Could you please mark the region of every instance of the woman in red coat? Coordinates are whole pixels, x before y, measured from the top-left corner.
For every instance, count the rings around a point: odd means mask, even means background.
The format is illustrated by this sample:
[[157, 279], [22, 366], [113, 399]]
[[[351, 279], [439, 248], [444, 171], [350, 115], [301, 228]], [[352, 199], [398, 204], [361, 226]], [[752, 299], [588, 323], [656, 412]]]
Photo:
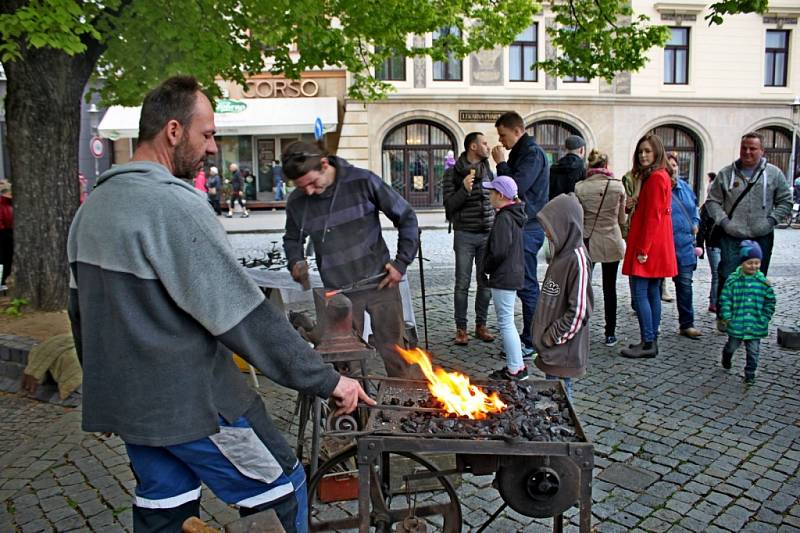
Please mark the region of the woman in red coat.
[[661, 313], [660, 279], [677, 276], [677, 265], [673, 240], [671, 213], [671, 182], [662, 141], [658, 136], [649, 133], [638, 142], [633, 161], [633, 175], [642, 182], [638, 203], [631, 221], [622, 273], [631, 277], [632, 296], [640, 327], [641, 342], [621, 350], [621, 356], [631, 358], [652, 358], [658, 354], [657, 340]]

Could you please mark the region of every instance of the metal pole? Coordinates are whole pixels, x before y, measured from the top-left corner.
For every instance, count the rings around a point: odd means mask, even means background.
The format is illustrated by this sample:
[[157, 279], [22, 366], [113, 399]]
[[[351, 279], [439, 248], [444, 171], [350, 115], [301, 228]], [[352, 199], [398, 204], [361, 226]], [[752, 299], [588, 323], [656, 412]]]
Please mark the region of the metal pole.
[[419, 240], [418, 247], [418, 256], [420, 271], [420, 280], [422, 299], [423, 322], [424, 328], [425, 350], [429, 351], [428, 333], [427, 314], [426, 295], [423, 262], [424, 261], [421, 235], [422, 231], [419, 228], [418, 233]]

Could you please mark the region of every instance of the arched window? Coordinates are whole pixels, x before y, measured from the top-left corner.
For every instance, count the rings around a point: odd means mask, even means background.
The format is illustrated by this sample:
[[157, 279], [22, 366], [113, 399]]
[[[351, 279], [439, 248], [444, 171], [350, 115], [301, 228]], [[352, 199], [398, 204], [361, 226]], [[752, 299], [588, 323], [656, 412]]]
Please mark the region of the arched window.
[[[787, 178], [793, 178], [800, 170], [800, 166], [795, 160], [795, 172], [790, 172], [789, 170], [792, 148], [791, 133], [788, 129], [778, 126], [768, 126], [755, 131], [764, 137], [764, 150], [767, 161], [781, 169]], [[797, 139], [797, 150], [800, 150], [800, 139]]]
[[547, 155], [549, 164], [551, 164], [566, 154], [564, 143], [567, 137], [571, 135], [576, 135], [584, 137], [577, 129], [568, 123], [556, 120], [543, 120], [529, 125], [526, 129], [527, 133], [533, 137], [536, 143], [540, 145]]
[[667, 124], [655, 128], [649, 132], [659, 136], [662, 141], [667, 152], [676, 152], [679, 163], [679, 176], [687, 181], [699, 200], [700, 196], [700, 188], [707, 186], [701, 176], [702, 146], [696, 134], [684, 126]]
[[458, 153], [453, 135], [442, 127], [430, 121], [418, 120], [404, 123], [391, 130], [383, 140], [382, 151], [382, 159], [383, 177], [390, 179], [392, 187], [411, 203], [413, 207], [442, 206], [442, 180], [445, 168], [445, 161], [448, 151], [453, 151], [456, 157]]

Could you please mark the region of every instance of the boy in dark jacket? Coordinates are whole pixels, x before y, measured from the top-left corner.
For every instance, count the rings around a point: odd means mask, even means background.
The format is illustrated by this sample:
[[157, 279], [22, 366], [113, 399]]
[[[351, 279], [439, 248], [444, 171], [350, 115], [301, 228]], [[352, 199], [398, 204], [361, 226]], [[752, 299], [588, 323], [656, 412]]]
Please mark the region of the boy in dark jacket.
[[754, 383], [760, 349], [760, 339], [768, 336], [768, 326], [775, 310], [776, 300], [774, 292], [768, 280], [760, 270], [762, 255], [761, 249], [757, 242], [750, 240], [743, 240], [740, 246], [741, 265], [727, 278], [720, 297], [720, 318], [726, 322], [728, 339], [723, 349], [722, 360], [722, 367], [730, 370], [732, 356], [741, 344], [745, 343], [746, 355], [746, 363], [744, 371], [744, 380], [747, 385]]
[[593, 293], [591, 287], [591, 265], [583, 241], [583, 209], [574, 194], [566, 195], [562, 194], [547, 203], [537, 216], [551, 245], [553, 256], [546, 272], [532, 327], [533, 340], [538, 353], [534, 364], [546, 374], [547, 379], [563, 379], [568, 398], [572, 401], [572, 379], [585, 375], [589, 351], [589, 331], [586, 326], [593, 307]]
[[521, 341], [514, 323], [514, 309], [517, 291], [523, 286], [525, 278], [525, 269], [523, 235], [523, 228], [526, 218], [523, 206], [517, 197], [518, 188], [515, 181], [510, 176], [499, 176], [492, 181], [483, 184], [483, 188], [490, 190], [490, 202], [497, 211], [493, 228], [489, 236], [484, 263], [484, 270], [488, 276], [499, 327], [508, 365], [489, 374], [490, 379], [524, 380], [528, 378], [528, 372], [523, 362]]

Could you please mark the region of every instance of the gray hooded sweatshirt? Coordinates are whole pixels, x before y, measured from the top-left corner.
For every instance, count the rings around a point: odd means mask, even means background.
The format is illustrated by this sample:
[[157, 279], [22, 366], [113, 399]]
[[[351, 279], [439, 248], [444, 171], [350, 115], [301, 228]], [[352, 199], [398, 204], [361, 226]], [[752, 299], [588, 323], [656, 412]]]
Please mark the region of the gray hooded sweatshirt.
[[[284, 313], [269, 303], [235, 258], [226, 235], [203, 194], [170, 174], [164, 166], [151, 162], [134, 162], [113, 168], [99, 178], [98, 185], [74, 217], [67, 242], [71, 276], [69, 312], [78, 353], [84, 367], [83, 430], [116, 433], [127, 443], [151, 446], [168, 446], [203, 438], [218, 431], [219, 416], [232, 423], [260, 398], [248, 385], [224, 346], [232, 349], [276, 383], [310, 394], [328, 397], [340, 379], [338, 373], [315, 353], [290, 325]], [[291, 454], [276, 429], [274, 446]]]
[[532, 339], [539, 353], [534, 365], [547, 374], [562, 377], [578, 378], [585, 374], [589, 351], [589, 330], [587, 326], [593, 307], [593, 294], [591, 286], [591, 264], [583, 242], [583, 208], [574, 193], [560, 195], [548, 202], [536, 216], [545, 232], [551, 237], [553, 256], [545, 275], [532, 325]]
[[[792, 207], [792, 195], [787, 181], [781, 170], [762, 158], [753, 173], [752, 178], [747, 178], [741, 173], [739, 160], [721, 170], [711, 185], [705, 205], [709, 215], [713, 218], [714, 222], [722, 227], [727, 234], [734, 238], [743, 239], [757, 238], [771, 233], [775, 225], [791, 213]], [[752, 180], [758, 180], [736, 208], [731, 219], [728, 215], [734, 203]]]

